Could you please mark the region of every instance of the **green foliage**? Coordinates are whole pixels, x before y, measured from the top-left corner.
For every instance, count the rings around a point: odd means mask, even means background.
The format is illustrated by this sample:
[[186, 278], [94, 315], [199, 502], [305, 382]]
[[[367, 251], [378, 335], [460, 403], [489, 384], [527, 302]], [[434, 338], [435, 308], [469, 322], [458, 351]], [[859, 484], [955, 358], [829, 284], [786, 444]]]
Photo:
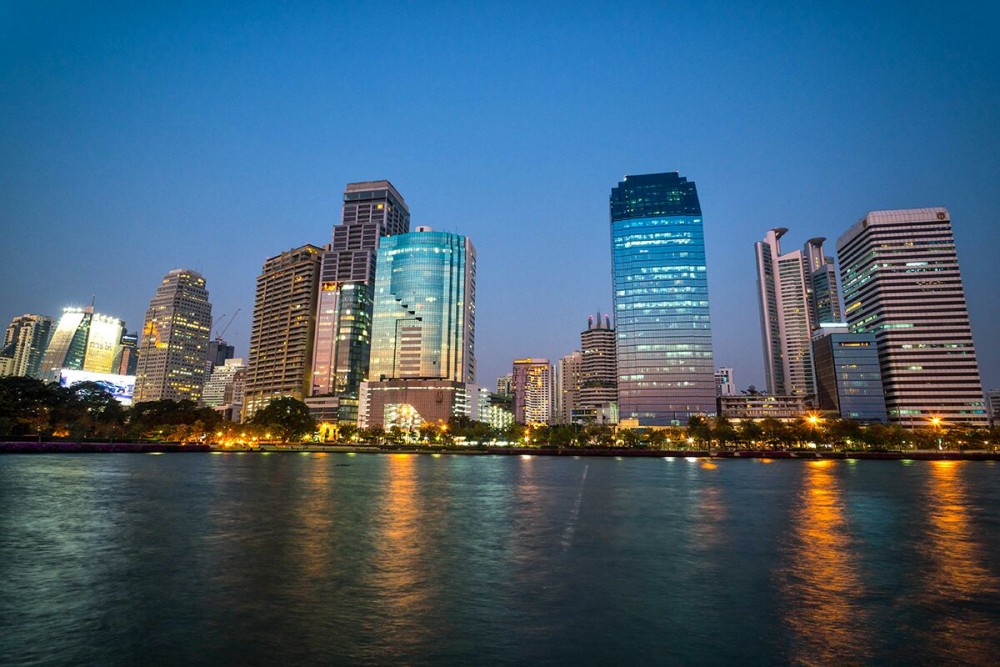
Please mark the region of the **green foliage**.
[[310, 415], [307, 404], [293, 397], [277, 397], [268, 402], [265, 406], [255, 412], [249, 424], [264, 430], [279, 438], [283, 443], [300, 440], [305, 436], [315, 432], [317, 427], [316, 420]]

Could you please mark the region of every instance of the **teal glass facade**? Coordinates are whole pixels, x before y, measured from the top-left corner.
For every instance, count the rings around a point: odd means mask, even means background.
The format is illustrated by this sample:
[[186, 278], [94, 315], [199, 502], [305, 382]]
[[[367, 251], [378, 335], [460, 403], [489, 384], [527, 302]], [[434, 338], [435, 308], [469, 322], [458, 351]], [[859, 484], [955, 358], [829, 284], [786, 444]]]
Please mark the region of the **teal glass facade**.
[[373, 381], [396, 379], [438, 379], [469, 383], [475, 381], [474, 340], [475, 316], [475, 251], [467, 238], [456, 234], [426, 230], [382, 238], [378, 252], [375, 282], [369, 379]]
[[685, 424], [693, 414], [714, 414], [716, 402], [703, 225], [695, 184], [674, 172], [626, 177], [610, 194], [614, 305], [616, 318], [619, 419], [636, 420], [640, 426]]

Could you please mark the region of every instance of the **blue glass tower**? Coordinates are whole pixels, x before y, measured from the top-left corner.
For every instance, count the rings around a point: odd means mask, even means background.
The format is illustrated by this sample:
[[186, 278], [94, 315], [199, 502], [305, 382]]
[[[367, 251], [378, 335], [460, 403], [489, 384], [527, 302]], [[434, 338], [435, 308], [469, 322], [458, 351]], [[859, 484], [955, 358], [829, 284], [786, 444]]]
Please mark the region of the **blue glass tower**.
[[619, 413], [621, 421], [632, 420], [642, 426], [685, 424], [691, 415], [715, 413], [715, 390], [703, 224], [695, 183], [674, 172], [625, 177], [610, 193], [614, 304], [616, 320]]

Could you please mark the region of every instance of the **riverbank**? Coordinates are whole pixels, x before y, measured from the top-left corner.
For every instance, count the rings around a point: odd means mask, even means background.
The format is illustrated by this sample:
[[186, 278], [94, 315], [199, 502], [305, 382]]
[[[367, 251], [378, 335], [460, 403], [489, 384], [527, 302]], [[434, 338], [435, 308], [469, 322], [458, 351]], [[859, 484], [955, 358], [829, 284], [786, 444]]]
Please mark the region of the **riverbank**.
[[1000, 451], [973, 451], [923, 450], [891, 451], [773, 450], [659, 450], [612, 448], [542, 447], [537, 448], [465, 446], [442, 447], [436, 446], [381, 446], [308, 444], [278, 445], [268, 444], [249, 447], [224, 447], [205, 444], [157, 443], [134, 443], [52, 442], [23, 441], [19, 442], [0, 442], [0, 453], [203, 453], [208, 452], [231, 453], [289, 453], [409, 454], [428, 455], [496, 456], [549, 456], [639, 458], [693, 458], [793, 460], [939, 460], [1000, 461]]

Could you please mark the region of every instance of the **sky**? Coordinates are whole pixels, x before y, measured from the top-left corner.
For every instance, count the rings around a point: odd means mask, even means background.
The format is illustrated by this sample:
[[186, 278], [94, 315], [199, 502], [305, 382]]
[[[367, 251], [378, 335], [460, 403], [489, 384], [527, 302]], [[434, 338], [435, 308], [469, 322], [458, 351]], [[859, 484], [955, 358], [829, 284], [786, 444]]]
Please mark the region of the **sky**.
[[0, 322], [25, 312], [58, 316], [65, 305], [87, 305], [96, 294], [97, 312], [120, 317], [135, 332], [163, 275], [173, 268], [192, 268], [205, 275], [215, 315], [241, 357], [247, 355], [256, 277], [265, 258], [306, 243], [327, 244], [348, 182], [388, 178], [409, 204], [412, 224], [468, 235], [478, 254], [476, 350], [479, 382], [490, 387], [518, 356], [558, 358], [576, 349], [589, 314], [612, 309], [608, 196], [625, 174], [676, 171], [697, 183], [705, 226], [715, 366], [734, 366], [737, 387], [765, 386], [752, 245], [772, 227], [787, 227], [786, 252], [820, 235], [833, 255], [837, 238], [870, 210], [946, 205], [951, 214], [985, 389], [1000, 387], [1000, 320], [994, 263], [1000, 244], [1000, 4], [985, 2], [637, 2], [123, 3], [0, 1]]

